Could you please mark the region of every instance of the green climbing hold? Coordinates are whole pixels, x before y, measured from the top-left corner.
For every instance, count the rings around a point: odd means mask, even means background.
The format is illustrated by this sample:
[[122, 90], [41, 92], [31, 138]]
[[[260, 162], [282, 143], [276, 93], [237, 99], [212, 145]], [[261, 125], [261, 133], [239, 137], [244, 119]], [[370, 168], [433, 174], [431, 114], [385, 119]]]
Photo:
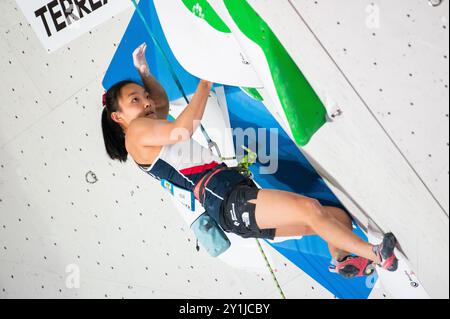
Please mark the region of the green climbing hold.
[[241, 89], [243, 90], [254, 99], [258, 101], [262, 101], [264, 100], [262, 96], [260, 94], [256, 88], [250, 88], [242, 87]]
[[232, 18], [240, 29], [251, 41], [260, 46], [264, 53], [268, 63], [277, 94], [285, 113], [295, 140], [299, 146], [304, 146], [309, 142], [315, 132], [326, 123], [326, 109], [321, 101], [303, 74], [280, 41], [267, 24], [250, 5], [246, 0], [223, 0]]

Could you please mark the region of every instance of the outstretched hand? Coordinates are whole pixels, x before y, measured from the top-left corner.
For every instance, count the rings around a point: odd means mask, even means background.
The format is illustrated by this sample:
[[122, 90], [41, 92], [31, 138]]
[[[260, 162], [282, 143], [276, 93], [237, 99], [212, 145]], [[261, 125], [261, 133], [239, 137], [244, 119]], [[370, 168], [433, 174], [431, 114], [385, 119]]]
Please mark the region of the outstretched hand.
[[140, 74], [145, 75], [151, 74], [150, 73], [150, 72], [148, 64], [146, 59], [145, 52], [147, 47], [146, 43], [142, 43], [138, 48], [137, 47], [133, 53], [133, 59], [134, 65]]
[[211, 89], [213, 85], [213, 83], [209, 81], [202, 79], [201, 78], [199, 84], [204, 86], [208, 88], [209, 89]]

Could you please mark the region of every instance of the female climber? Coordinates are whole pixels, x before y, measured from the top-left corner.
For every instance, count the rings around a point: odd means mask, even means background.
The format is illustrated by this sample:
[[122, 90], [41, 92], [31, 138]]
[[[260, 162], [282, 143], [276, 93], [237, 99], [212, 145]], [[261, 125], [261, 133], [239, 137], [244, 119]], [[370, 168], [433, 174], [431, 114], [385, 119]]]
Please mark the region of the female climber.
[[132, 81], [122, 81], [109, 88], [102, 99], [104, 105], [101, 122], [106, 151], [110, 158], [125, 162], [129, 153], [139, 167], [160, 180], [164, 179], [181, 188], [193, 192], [210, 216], [214, 218], [224, 231], [234, 233], [245, 238], [260, 238], [273, 239], [277, 237], [302, 236], [317, 234], [327, 242], [335, 271], [346, 278], [350, 278], [370, 275], [374, 270], [375, 264], [390, 271], [396, 271], [398, 261], [393, 251], [397, 241], [392, 233], [385, 234], [381, 244], [375, 245], [365, 242], [352, 231], [352, 221], [349, 215], [342, 209], [330, 206], [322, 206], [318, 200], [289, 192], [270, 189], [259, 189], [250, 178], [229, 167], [209, 150], [193, 140], [192, 135], [198, 127], [204, 113], [212, 85], [209, 81], [201, 80], [190, 102], [176, 120], [168, 122], [169, 102], [165, 90], [151, 74], [145, 55], [146, 46], [145, 42], [133, 52], [133, 61], [142, 79], [144, 87]]

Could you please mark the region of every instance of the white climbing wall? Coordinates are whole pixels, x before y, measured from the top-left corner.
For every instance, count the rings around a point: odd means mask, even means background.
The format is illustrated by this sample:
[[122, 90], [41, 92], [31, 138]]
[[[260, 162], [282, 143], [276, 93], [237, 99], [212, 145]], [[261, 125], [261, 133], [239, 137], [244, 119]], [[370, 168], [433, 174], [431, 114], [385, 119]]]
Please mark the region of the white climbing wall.
[[[132, 9], [120, 14], [51, 54], [44, 49], [14, 0], [0, 0], [0, 95], [1, 99], [0, 138], [0, 298], [280, 298], [270, 276], [260, 276], [230, 267], [200, 251], [195, 251], [195, 238], [176, 212], [165, 192], [130, 162], [124, 165], [107, 159], [104, 149], [100, 126], [102, 79], [132, 14]], [[372, 111], [448, 215], [448, 0], [438, 7], [430, 7], [427, 0], [317, 0], [292, 0], [292, 3]], [[276, 272], [287, 298], [333, 298], [331, 294], [287, 261], [274, 254]], [[253, 0], [260, 8], [276, 6], [276, 0]], [[375, 288], [373, 297], [388, 297]]]
[[[233, 268], [195, 248], [195, 236], [186, 226], [165, 192], [130, 161], [125, 165], [109, 160], [105, 152], [100, 126], [102, 79], [133, 12], [128, 10], [50, 54], [43, 47], [14, 0], [0, 0], [0, 67], [1, 77], [0, 96], [2, 100], [0, 126], [0, 298], [280, 298], [270, 275], [260, 275]], [[274, 256], [275, 268], [288, 297], [317, 298], [334, 298], [331, 294], [289, 262]]]
[[[319, 131], [304, 149], [318, 161], [321, 167], [343, 186], [384, 229], [394, 230], [423, 284], [431, 296], [448, 298], [449, 272], [435, 272], [436, 268], [448, 269], [449, 258], [448, 251], [448, 165], [449, 161], [448, 144], [448, 0], [437, 6], [431, 6], [429, 1], [331, 1], [288, 0], [279, 2], [276, 11], [271, 0], [249, 0], [258, 13], [263, 16], [298, 64], [323, 101], [331, 108], [337, 105], [343, 109], [343, 115]], [[340, 196], [344, 203], [349, 204], [345, 196]]]
[[[332, 124], [322, 129], [306, 149], [320, 158], [321, 163], [350, 193], [359, 190], [358, 203], [375, 215], [376, 222], [384, 224], [385, 230], [393, 230], [397, 235], [424, 286], [432, 297], [448, 297], [449, 280], [448, 272], [435, 272], [436, 268], [448, 269], [448, 210], [449, 197], [448, 170], [449, 156], [448, 85], [448, 1], [444, 1], [438, 6], [431, 6], [429, 1], [301, 1], [291, 0], [277, 11], [269, 8], [270, 0], [252, 0], [252, 4], [266, 19], [300, 64], [303, 71], [322, 99], [339, 104], [345, 114]], [[346, 131], [345, 127], [338, 127], [346, 122], [348, 132], [353, 132], [341, 141], [345, 144], [325, 145], [324, 133], [333, 134], [332, 126], [336, 128], [336, 133]], [[382, 154], [376, 163], [371, 163], [376, 157], [367, 158], [366, 154], [356, 151], [369, 147], [360, 139], [363, 135], [366, 141], [372, 140], [374, 148]], [[358, 119], [366, 124], [367, 131], [351, 131], [356, 126], [364, 130]], [[397, 198], [407, 200], [411, 205], [407, 210]], [[386, 147], [378, 148], [377, 142], [386, 139]], [[298, 25], [303, 32], [296, 34], [293, 25]], [[335, 165], [342, 162], [347, 153], [347, 165]], [[367, 165], [359, 165], [365, 157]], [[305, 29], [309, 31], [308, 35], [302, 34]], [[384, 192], [385, 197], [376, 195]], [[353, 165], [351, 158], [356, 158]], [[391, 183], [387, 171], [392, 178]]]
[[449, 82], [448, 63], [449, 43], [448, 20], [449, 2], [444, 0], [440, 6], [433, 7], [429, 3], [438, 3], [440, 0], [379, 0], [375, 1], [345, 0], [341, 1], [325, 0], [320, 1], [290, 0], [307, 24], [371, 110], [377, 119], [410, 163], [448, 216], [449, 210]]

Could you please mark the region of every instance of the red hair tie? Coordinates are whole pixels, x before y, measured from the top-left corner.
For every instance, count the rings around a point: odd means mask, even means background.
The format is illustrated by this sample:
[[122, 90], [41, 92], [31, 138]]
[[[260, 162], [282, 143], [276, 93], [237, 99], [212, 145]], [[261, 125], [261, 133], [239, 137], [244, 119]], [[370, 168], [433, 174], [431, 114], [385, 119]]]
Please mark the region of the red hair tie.
[[106, 105], [106, 92], [105, 92], [102, 97], [102, 104], [104, 108]]

